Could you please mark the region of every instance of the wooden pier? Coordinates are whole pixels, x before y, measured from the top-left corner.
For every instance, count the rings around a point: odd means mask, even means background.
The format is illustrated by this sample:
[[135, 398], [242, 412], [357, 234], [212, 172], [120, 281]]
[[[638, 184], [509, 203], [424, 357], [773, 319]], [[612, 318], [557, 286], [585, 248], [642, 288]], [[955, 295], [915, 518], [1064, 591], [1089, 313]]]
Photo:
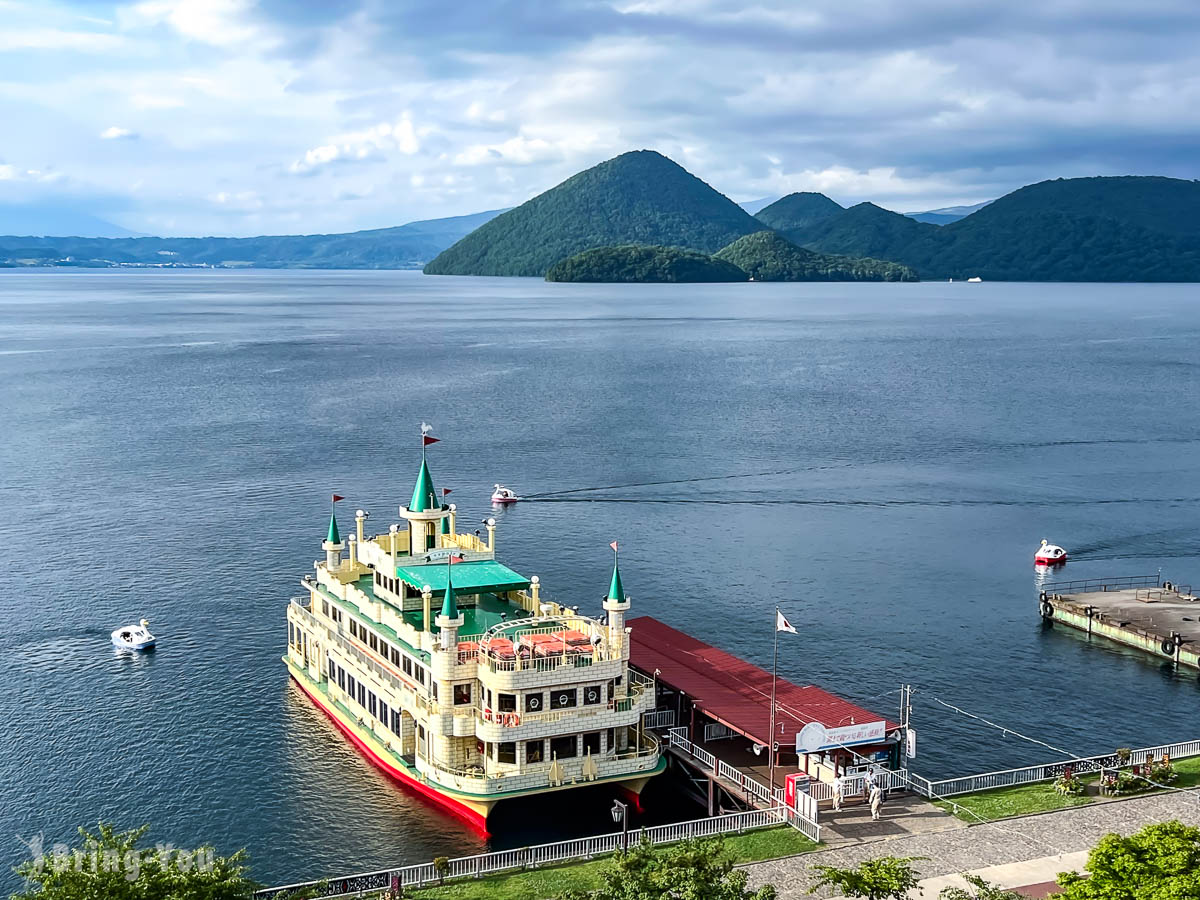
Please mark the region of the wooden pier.
[[1046, 585], [1038, 600], [1043, 621], [1057, 625], [1064, 625], [1141, 650], [1159, 659], [1170, 660], [1180, 665], [1200, 669], [1200, 600], [1188, 585], [1164, 582], [1156, 576], [1130, 577], [1054, 583]]

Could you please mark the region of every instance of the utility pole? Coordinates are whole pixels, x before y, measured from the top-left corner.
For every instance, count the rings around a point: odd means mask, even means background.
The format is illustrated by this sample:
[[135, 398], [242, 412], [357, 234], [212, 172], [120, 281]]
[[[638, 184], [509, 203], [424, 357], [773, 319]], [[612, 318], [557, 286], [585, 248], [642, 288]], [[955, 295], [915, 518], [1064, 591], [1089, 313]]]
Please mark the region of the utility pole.
[[911, 697], [912, 689], [910, 684], [902, 684], [901, 689], [900, 710], [901, 740], [901, 768], [907, 769], [908, 763], [908, 735], [911, 722]]

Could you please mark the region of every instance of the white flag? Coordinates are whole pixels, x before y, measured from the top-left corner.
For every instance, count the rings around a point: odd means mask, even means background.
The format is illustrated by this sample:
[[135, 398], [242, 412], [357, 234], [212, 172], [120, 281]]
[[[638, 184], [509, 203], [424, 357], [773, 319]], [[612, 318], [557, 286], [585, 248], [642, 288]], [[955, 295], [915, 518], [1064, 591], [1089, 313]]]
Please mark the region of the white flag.
[[796, 634], [797, 632], [796, 628], [788, 621], [781, 611], [777, 609], [776, 630]]

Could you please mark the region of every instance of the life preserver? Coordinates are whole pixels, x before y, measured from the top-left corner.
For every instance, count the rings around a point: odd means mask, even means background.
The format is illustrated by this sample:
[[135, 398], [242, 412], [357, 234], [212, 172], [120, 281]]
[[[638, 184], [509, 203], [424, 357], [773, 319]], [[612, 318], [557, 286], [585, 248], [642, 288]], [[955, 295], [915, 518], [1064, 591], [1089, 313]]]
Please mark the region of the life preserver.
[[1161, 649], [1164, 654], [1170, 656], [1174, 656], [1176, 646], [1174, 642], [1170, 640], [1164, 640], [1161, 645]]
[[520, 723], [520, 716], [516, 713], [511, 713], [508, 717], [506, 724], [512, 727], [517, 727]]
[[483, 720], [489, 722], [493, 720], [493, 713], [491, 709], [485, 707], [483, 711]]
[[1041, 614], [1044, 619], [1052, 619], [1054, 614], [1054, 608], [1052, 604], [1048, 602], [1044, 602], [1041, 607]]

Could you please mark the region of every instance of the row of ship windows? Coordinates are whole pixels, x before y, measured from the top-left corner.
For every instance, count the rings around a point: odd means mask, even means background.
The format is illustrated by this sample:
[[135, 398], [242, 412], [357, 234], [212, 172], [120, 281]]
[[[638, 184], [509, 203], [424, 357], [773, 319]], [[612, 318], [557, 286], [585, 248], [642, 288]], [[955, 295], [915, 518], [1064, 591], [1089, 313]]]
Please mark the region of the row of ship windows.
[[360, 624], [352, 618], [349, 624], [349, 630], [352, 636], [368, 646], [396, 668], [401, 669], [406, 676], [413, 678], [422, 685], [426, 685], [426, 670], [410, 656], [391, 645], [373, 630]]
[[[590, 754], [598, 757], [602, 752], [601, 737], [604, 733], [607, 739], [606, 746], [611, 751], [614, 746], [614, 729], [609, 728], [606, 732], [597, 731], [523, 742], [525, 763], [539, 763], [549, 758], [565, 759]], [[518, 755], [518, 742], [503, 742], [486, 744], [480, 741], [476, 747], [481, 756], [486, 756], [499, 763], [516, 764]]]
[[[361, 682], [356, 680], [332, 659], [328, 659], [328, 676], [330, 683], [334, 683], [349, 697], [397, 736], [402, 736], [403, 713], [397, 708], [390, 708], [385, 701], [378, 697]], [[417, 740], [422, 743], [425, 738], [425, 730], [423, 725], [416, 723]]]
[[[545, 692], [525, 692], [523, 701], [524, 713], [540, 712], [547, 708], [554, 710], [569, 709], [581, 705], [590, 706], [613, 700], [616, 682], [610, 681], [606, 684], [587, 685], [581, 688], [571, 687], [550, 689], [548, 706]], [[497, 692], [493, 706], [493, 691], [480, 687], [485, 707], [500, 712], [517, 712], [517, 694]], [[471, 700], [469, 684], [455, 686], [455, 705], [469, 704]], [[460, 688], [465, 689], [460, 703]]]

